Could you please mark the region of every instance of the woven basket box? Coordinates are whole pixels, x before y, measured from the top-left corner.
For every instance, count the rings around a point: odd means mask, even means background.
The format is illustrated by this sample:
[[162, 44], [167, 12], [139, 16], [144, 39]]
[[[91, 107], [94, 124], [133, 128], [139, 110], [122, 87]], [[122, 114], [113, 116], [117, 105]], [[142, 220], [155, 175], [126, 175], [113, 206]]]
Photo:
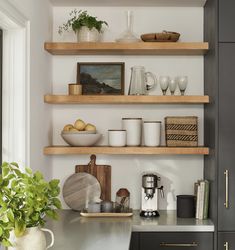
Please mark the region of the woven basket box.
[[178, 116], [180, 117], [165, 117], [165, 130], [166, 146], [173, 147], [194, 147], [198, 146], [198, 117], [192, 116], [186, 116], [182, 117]]

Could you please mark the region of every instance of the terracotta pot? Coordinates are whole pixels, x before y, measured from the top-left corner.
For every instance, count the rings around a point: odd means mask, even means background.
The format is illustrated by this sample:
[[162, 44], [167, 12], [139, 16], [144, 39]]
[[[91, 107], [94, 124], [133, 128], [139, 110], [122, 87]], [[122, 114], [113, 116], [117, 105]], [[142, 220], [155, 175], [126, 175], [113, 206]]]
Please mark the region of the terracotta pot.
[[[37, 227], [33, 227], [31, 228], [27, 228], [23, 236], [19, 237], [16, 237], [13, 231], [12, 233], [11, 231], [10, 240], [13, 245], [13, 247], [9, 247], [8, 250], [45, 250], [51, 248], [54, 244], [54, 235], [52, 231], [48, 229], [45, 229]], [[46, 238], [43, 231], [50, 233], [51, 237], [51, 242], [49, 246], [46, 246]]]

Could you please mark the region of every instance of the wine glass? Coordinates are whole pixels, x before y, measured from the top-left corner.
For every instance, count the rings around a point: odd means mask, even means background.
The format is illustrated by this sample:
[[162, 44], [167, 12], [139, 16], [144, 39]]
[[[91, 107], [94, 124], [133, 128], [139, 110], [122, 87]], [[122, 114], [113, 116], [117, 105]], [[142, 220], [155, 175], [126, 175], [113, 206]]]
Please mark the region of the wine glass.
[[188, 82], [188, 77], [186, 76], [179, 76], [178, 79], [178, 84], [182, 97], [185, 93], [185, 92]]
[[169, 89], [171, 93], [171, 95], [174, 95], [176, 89], [177, 83], [177, 78], [171, 78], [169, 82]]
[[159, 79], [160, 85], [163, 95], [166, 95], [166, 92], [168, 88], [169, 84], [169, 80], [170, 80], [169, 76], [160, 76]]

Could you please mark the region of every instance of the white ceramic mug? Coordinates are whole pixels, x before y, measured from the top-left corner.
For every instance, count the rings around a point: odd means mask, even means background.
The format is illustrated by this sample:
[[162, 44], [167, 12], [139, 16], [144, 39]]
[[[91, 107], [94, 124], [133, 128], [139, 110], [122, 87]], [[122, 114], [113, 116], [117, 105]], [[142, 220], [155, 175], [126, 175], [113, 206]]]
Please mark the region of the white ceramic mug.
[[160, 141], [161, 135], [161, 121], [144, 121], [143, 125], [144, 135], [144, 142], [145, 146], [151, 146], [153, 147], [160, 146], [161, 139]]
[[108, 140], [109, 146], [116, 147], [121, 147], [126, 146], [126, 130], [108, 130]]
[[141, 144], [142, 120], [142, 118], [122, 118], [122, 127], [127, 133], [127, 140], [126, 145], [129, 146], [140, 146]]

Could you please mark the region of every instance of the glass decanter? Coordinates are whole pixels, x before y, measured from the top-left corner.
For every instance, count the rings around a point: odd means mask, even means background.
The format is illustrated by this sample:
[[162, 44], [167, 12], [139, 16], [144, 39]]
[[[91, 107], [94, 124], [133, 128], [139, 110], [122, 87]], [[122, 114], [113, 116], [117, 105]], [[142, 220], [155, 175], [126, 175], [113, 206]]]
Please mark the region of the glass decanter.
[[131, 43], [135, 42], [139, 42], [140, 40], [137, 35], [133, 32], [133, 15], [132, 11], [128, 11], [126, 12], [127, 16], [127, 29], [122, 33], [118, 39], [116, 39], [116, 42]]

